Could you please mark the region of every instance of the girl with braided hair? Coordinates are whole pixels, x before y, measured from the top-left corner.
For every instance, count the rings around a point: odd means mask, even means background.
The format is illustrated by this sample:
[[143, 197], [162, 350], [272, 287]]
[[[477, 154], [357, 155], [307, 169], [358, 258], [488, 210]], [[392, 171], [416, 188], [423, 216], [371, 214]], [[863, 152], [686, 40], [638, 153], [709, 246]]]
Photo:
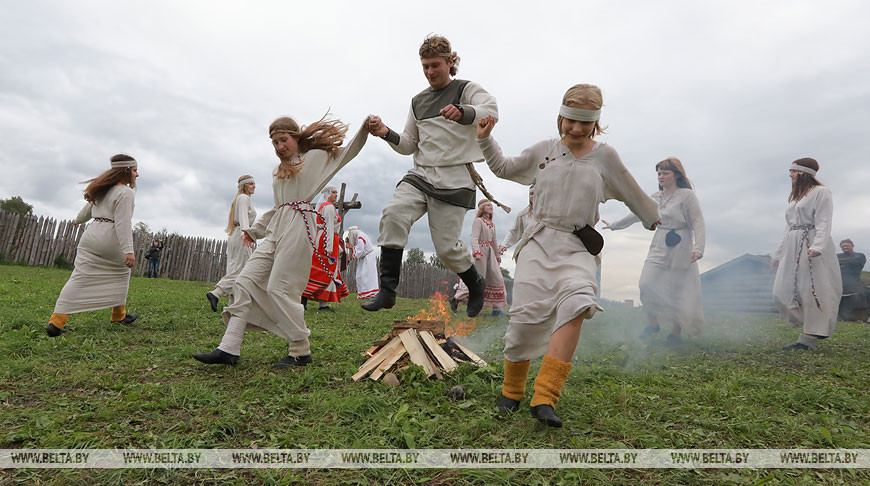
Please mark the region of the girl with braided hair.
[[[361, 127], [350, 142], [343, 146], [347, 125], [325, 117], [310, 125], [301, 127], [291, 118], [283, 117], [275, 120], [269, 127], [269, 136], [280, 162], [273, 172], [274, 208], [264, 213], [253, 226], [243, 232], [242, 242], [249, 247], [259, 239], [256, 249], [234, 283], [232, 304], [224, 308], [222, 315], [227, 327], [220, 345], [212, 352], [195, 354], [194, 359], [209, 364], [236, 364], [239, 358], [243, 334], [246, 329], [267, 330], [289, 341], [289, 354], [272, 366], [278, 368], [307, 365], [312, 362], [309, 340], [310, 333], [304, 319], [304, 309], [300, 301], [307, 282], [315, 246], [316, 212], [310, 201], [336, 173], [359, 153], [367, 138], [367, 132]], [[323, 266], [338, 256], [318, 253], [317, 257], [323, 260]]]

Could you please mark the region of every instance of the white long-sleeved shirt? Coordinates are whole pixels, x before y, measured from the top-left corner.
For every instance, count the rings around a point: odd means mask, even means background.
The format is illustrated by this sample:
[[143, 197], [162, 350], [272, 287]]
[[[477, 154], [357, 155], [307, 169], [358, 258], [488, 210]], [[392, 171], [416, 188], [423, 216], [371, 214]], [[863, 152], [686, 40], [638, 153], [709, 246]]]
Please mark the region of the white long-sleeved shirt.
[[625, 203], [633, 213], [638, 214], [647, 228], [660, 219], [657, 204], [645, 194], [623, 164], [616, 150], [604, 143], [596, 143], [592, 150], [578, 159], [571, 152], [559, 139], [548, 139], [532, 145], [513, 158], [504, 156], [497, 142], [491, 137], [478, 140], [489, 166], [496, 176], [526, 185], [535, 184], [535, 201], [532, 213], [535, 220], [533, 229], [526, 231], [515, 253], [520, 253], [523, 244], [543, 227], [569, 232], [587, 225], [594, 227], [599, 219], [599, 204], [611, 199], [616, 199]]
[[[418, 176], [439, 189], [475, 188], [464, 164], [483, 161], [483, 156], [476, 142], [476, 121], [491, 115], [497, 118], [498, 114], [496, 99], [475, 82], [456, 79], [438, 91], [427, 88], [413, 98], [404, 129], [401, 134], [391, 130], [385, 138], [396, 152], [403, 155], [413, 155], [414, 167], [409, 173]], [[463, 112], [463, 118], [457, 122], [449, 120], [440, 115], [440, 110], [451, 104], [459, 106]]]
[[[656, 263], [667, 267], [684, 268], [689, 266], [692, 252], [703, 255], [705, 251], [706, 238], [705, 223], [698, 199], [694, 190], [686, 188], [679, 188], [672, 195], [665, 197], [660, 190], [650, 195], [659, 205], [662, 224], [658, 226], [652, 240], [646, 261]], [[627, 228], [639, 220], [634, 214], [630, 214], [609, 226], [612, 231]], [[667, 233], [674, 229], [681, 237], [679, 244], [674, 247], [668, 247], [666, 243]]]
[[831, 224], [833, 212], [833, 202], [831, 193], [829, 188], [825, 186], [815, 186], [809, 193], [800, 200], [790, 202], [785, 214], [786, 223], [784, 234], [772, 258], [776, 260], [781, 259], [784, 245], [792, 226], [811, 225], [815, 226], [815, 235], [809, 249], [817, 251], [821, 254], [836, 253], [831, 236]]
[[121, 253], [133, 253], [132, 218], [134, 207], [134, 190], [124, 185], [116, 185], [109, 189], [104, 197], [96, 204], [89, 202], [81, 209], [74, 221], [77, 224], [82, 224], [93, 218], [103, 218], [113, 220], [113, 230], [120, 245]]

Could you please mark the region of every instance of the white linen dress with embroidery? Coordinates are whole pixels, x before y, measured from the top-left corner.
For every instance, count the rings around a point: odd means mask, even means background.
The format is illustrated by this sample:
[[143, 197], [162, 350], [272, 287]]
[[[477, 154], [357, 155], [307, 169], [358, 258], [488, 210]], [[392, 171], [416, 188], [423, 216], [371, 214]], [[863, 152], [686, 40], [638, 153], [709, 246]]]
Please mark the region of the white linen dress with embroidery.
[[[304, 164], [300, 172], [283, 180], [273, 176], [274, 208], [264, 213], [247, 232], [258, 241], [257, 247], [236, 280], [233, 304], [224, 308], [222, 316], [226, 324], [233, 315], [246, 321], [248, 330], [267, 330], [290, 341], [291, 355], [302, 355], [293, 351], [294, 342], [307, 342], [310, 334], [304, 319], [304, 309], [300, 302], [310, 272], [313, 250], [311, 241], [315, 237], [316, 225], [314, 209], [309, 201], [320, 192], [338, 171], [358, 154], [366, 141], [368, 133], [363, 123], [351, 141], [341, 147], [335, 157], [330, 157], [324, 150], [310, 150], [303, 155]], [[304, 212], [282, 204], [303, 201], [299, 206]]]
[[379, 285], [377, 263], [377, 259], [369, 236], [362, 231], [358, 231], [357, 241], [353, 249], [352, 257], [357, 263], [355, 277], [357, 299], [362, 300], [368, 299], [374, 297], [377, 293], [379, 289]]

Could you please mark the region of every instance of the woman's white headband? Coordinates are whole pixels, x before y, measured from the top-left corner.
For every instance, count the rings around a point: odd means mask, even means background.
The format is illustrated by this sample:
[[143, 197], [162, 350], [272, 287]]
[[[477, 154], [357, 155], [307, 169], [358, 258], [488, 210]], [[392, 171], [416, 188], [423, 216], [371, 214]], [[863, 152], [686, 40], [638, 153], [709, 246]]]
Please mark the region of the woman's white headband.
[[564, 117], [572, 120], [590, 122], [599, 120], [600, 116], [601, 110], [591, 110], [569, 107], [570, 106], [560, 105], [559, 114]]
[[791, 170], [799, 171], [800, 172], [804, 172], [814, 176], [817, 174], [817, 171], [807, 167], [796, 164], [792, 164], [791, 166]]
[[248, 178], [246, 178], [238, 182], [238, 187], [240, 188], [246, 184], [251, 183], [255, 183], [254, 178], [250, 177]]
[[111, 168], [117, 168], [136, 167], [137, 165], [137, 161], [135, 160], [125, 160], [121, 161], [112, 161], [110, 162], [111, 166]]

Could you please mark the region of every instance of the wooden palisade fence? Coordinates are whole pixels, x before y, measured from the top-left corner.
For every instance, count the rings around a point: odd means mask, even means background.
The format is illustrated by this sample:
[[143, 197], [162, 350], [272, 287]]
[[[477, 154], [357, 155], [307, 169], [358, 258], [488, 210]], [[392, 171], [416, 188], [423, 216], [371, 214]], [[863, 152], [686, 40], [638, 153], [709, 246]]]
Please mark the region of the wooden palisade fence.
[[[27, 215], [23, 217], [17, 214], [0, 212], [0, 252], [6, 261], [34, 266], [52, 266], [58, 255], [63, 255], [69, 262], [74, 262], [77, 246], [88, 224], [76, 225], [71, 221]], [[159, 267], [158, 277], [182, 280], [216, 281], [224, 275], [226, 267], [226, 240], [217, 240], [204, 238], [169, 235], [165, 239]], [[147, 272], [147, 262], [143, 256], [151, 244], [151, 236], [134, 231], [134, 252], [137, 260], [132, 275], [141, 276]]]
[[[27, 215], [23, 217], [17, 214], [0, 211], [0, 251], [5, 261], [22, 263], [32, 266], [52, 266], [57, 256], [62, 255], [70, 262], [74, 262], [77, 246], [88, 224], [76, 225], [71, 221]], [[158, 277], [171, 279], [216, 282], [225, 274], [227, 241], [188, 236], [166, 235], [161, 256]], [[458, 279], [456, 274], [448, 270], [428, 265], [404, 263], [398, 293], [399, 297], [414, 298], [428, 298], [437, 292], [449, 295]], [[149, 235], [134, 232], [134, 248], [136, 264], [133, 270], [133, 276], [145, 276], [148, 262], [143, 257], [152, 241]], [[343, 276], [351, 291], [355, 292], [355, 278], [356, 262], [350, 262]]]

